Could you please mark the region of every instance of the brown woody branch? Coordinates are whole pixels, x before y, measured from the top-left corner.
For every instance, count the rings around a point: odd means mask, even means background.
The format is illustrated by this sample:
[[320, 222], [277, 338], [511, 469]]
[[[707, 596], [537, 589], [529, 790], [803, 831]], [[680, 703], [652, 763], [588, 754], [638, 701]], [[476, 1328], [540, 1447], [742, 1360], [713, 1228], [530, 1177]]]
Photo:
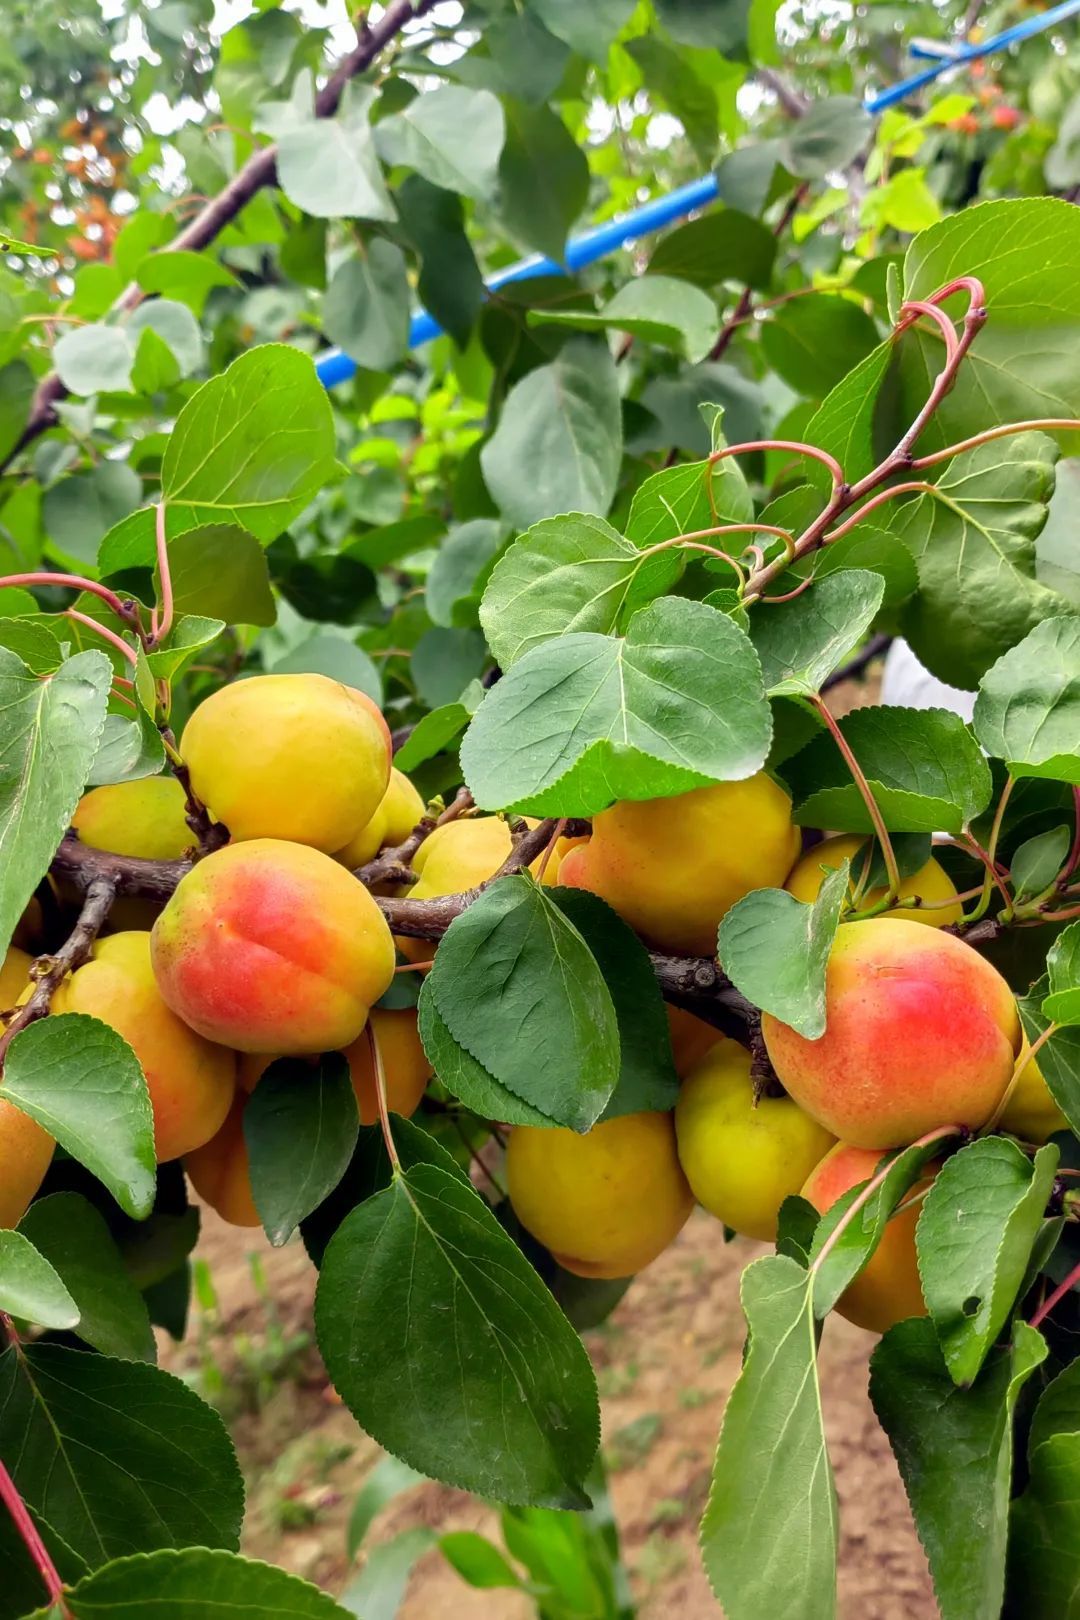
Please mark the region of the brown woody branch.
[[[275, 182], [277, 149], [274, 143], [253, 153], [228, 184], [167, 244], [168, 251], [200, 251], [211, 244], [261, 189]], [[346, 83], [367, 69], [408, 22], [430, 10], [436, 0], [392, 0], [378, 22], [361, 28], [357, 46], [338, 63], [327, 82], [315, 97], [314, 110], [317, 118], [331, 118], [337, 110]], [[24, 430], [8, 455], [0, 463], [0, 473], [35, 439], [58, 422], [56, 406], [68, 393], [56, 372], [50, 372], [38, 385]], [[133, 310], [144, 298], [143, 288], [132, 282], [116, 300], [109, 313], [123, 315]]]
[[0, 1038], [0, 1065], [14, 1037], [25, 1027], [48, 1014], [53, 996], [65, 977], [88, 960], [97, 936], [107, 917], [117, 893], [113, 878], [104, 874], [97, 874], [90, 878], [86, 886], [80, 915], [68, 939], [53, 956], [41, 958], [34, 964], [36, 982], [30, 997], [15, 1013]]
[[368, 888], [379, 882], [413, 883], [417, 876], [411, 869], [411, 862], [421, 845], [437, 827], [455, 820], [475, 805], [469, 789], [462, 787], [453, 800], [438, 816], [424, 815], [400, 845], [384, 849], [354, 873], [358, 879]]

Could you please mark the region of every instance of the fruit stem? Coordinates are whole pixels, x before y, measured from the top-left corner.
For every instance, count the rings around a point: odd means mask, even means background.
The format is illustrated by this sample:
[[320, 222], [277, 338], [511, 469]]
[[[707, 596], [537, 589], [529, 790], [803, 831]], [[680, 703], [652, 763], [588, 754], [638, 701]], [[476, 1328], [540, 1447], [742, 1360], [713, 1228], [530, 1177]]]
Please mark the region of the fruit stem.
[[1032, 1328], [1037, 1328], [1063, 1297], [1075, 1287], [1080, 1280], [1080, 1263], [1079, 1261], [1042, 1303], [1030, 1319], [1029, 1324]]
[[990, 904], [993, 885], [997, 883], [1005, 901], [1007, 910], [1011, 911], [1011, 899], [1001, 883], [997, 873], [996, 852], [1002, 828], [1005, 811], [1015, 784], [1010, 774], [1007, 778], [996, 808], [985, 853], [985, 874], [978, 904], [968, 919], [974, 921], [984, 915]]
[[4, 1463], [0, 1459], [0, 1495], [31, 1558], [42, 1579], [51, 1604], [63, 1620], [71, 1620], [71, 1612], [67, 1604], [64, 1585], [29, 1511]]
[[537, 882], [543, 884], [546, 870], [557, 843], [565, 828], [567, 818], [561, 818], [556, 822], [543, 854], [537, 874]]
[[820, 695], [815, 695], [811, 700], [833, 737], [865, 802], [876, 835], [881, 848], [888, 879], [886, 900], [890, 902], [898, 895], [901, 880], [895, 854], [885, 822], [864, 774], [839, 725]]
[[[882, 1164], [852, 1202], [824, 1243], [821, 1250], [810, 1267], [810, 1275], [815, 1275], [842, 1234], [886, 1178], [895, 1160], [895, 1155]], [[913, 1147], [925, 1147], [944, 1139], [963, 1134], [963, 1127], [955, 1124], [937, 1128], [925, 1134], [908, 1146]]]
[[379, 1118], [385, 1146], [395, 1177], [402, 1174], [402, 1165], [393, 1137], [387, 1101], [387, 1092], [385, 1072], [377, 1037], [369, 1015], [365, 1030], [371, 1053]]
[[991, 1117], [978, 1134], [985, 1135], [995, 1130], [1002, 1117], [1024, 1071], [1034, 1059], [1037, 1053], [1057, 1030], [1059, 1026], [1055, 1023], [1051, 1022], [1038, 1038], [1019, 1055], [1008, 1084]]

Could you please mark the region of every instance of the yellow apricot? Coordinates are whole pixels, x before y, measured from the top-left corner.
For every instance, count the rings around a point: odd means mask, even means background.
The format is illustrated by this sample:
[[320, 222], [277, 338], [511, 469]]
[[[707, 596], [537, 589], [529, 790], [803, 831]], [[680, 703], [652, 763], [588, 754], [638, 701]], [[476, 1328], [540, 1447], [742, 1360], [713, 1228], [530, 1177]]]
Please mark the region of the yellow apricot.
[[243, 1115], [248, 1096], [244, 1090], [238, 1089], [224, 1121], [210, 1140], [185, 1156], [184, 1167], [195, 1190], [227, 1223], [242, 1227], [258, 1227], [261, 1223], [254, 1201], [250, 1178], [248, 1154], [243, 1132]]
[[583, 1136], [569, 1129], [522, 1126], [511, 1131], [506, 1160], [509, 1199], [521, 1224], [549, 1250], [562, 1267], [586, 1278], [619, 1278], [632, 1275], [650, 1263], [673, 1241], [693, 1208], [693, 1198], [679, 1163], [671, 1114], [649, 1112], [628, 1115], [601, 1122]]
[[220, 688], [202, 703], [185, 726], [180, 751], [189, 768], [194, 792], [229, 829], [234, 841], [273, 838], [308, 845], [329, 854], [342, 848], [375, 813], [389, 783], [391, 751], [390, 733], [376, 705], [358, 690], [316, 674], [261, 675]]
[[[859, 834], [833, 836], [807, 851], [794, 866], [784, 887], [798, 900], [809, 903], [816, 898], [828, 870], [837, 870], [845, 859], [850, 860], [852, 885], [858, 881], [867, 840]], [[916, 898], [931, 903], [930, 909], [908, 908], [882, 914], [939, 928], [958, 922], [963, 914], [955, 886], [939, 863], [932, 856], [914, 875], [901, 880], [898, 897], [902, 899]], [[865, 908], [882, 900], [887, 890], [879, 886], [863, 895], [859, 905]], [[943, 900], [953, 903], [939, 905]]]
[[30, 982], [30, 969], [33, 959], [30, 955], [14, 946], [10, 946], [0, 967], [0, 1011], [8, 1011], [15, 1008]]
[[218, 1131], [229, 1109], [235, 1087], [235, 1058], [232, 1052], [203, 1038], [172, 1012], [161, 997], [151, 965], [150, 934], [134, 931], [115, 934], [96, 942], [92, 958], [60, 986], [52, 1001], [53, 1012], [75, 1012], [97, 1017], [128, 1041], [144, 1070], [153, 1110], [156, 1152], [159, 1163], [175, 1159], [202, 1145]]
[[781, 886], [799, 849], [799, 835], [791, 820], [791, 803], [786, 793], [762, 772], [746, 780], [716, 784], [668, 798], [620, 803], [594, 817], [592, 838], [566, 854], [560, 866], [559, 883], [591, 890], [610, 904], [645, 940], [664, 951], [715, 956], [718, 923], [729, 908], [753, 888]]
[[997, 1127], [1026, 1141], [1042, 1145], [1054, 1134], [1069, 1129], [1067, 1120], [1052, 1097], [1037, 1060], [1028, 1057], [1030, 1047], [1025, 1033], [1017, 1060], [1019, 1075]]
[[[377, 1039], [384, 1071], [389, 1111], [407, 1118], [417, 1111], [433, 1069], [419, 1040], [416, 1011], [412, 1008], [388, 1009], [375, 1007], [369, 1015], [369, 1023]], [[370, 1125], [377, 1123], [378, 1113], [375, 1076], [366, 1028], [356, 1041], [344, 1049], [357, 1101], [361, 1124]], [[249, 1093], [276, 1057], [263, 1054], [240, 1054], [239, 1083]]]
[[55, 1145], [54, 1139], [35, 1121], [13, 1104], [4, 1099], [0, 1089], [0, 1228], [14, 1227], [25, 1213], [44, 1178], [52, 1158]]
[[786, 1197], [798, 1193], [813, 1169], [834, 1144], [835, 1138], [787, 1097], [763, 1097], [754, 1105], [750, 1053], [736, 1042], [723, 1036], [690, 1072], [680, 1091], [675, 1112], [679, 1159], [697, 1201], [735, 1232], [764, 1241], [776, 1240], [778, 1210]]
[[[412, 862], [413, 870], [419, 874], [418, 882], [406, 891], [410, 898], [425, 899], [466, 892], [493, 877], [512, 851], [513, 843], [507, 823], [492, 815], [454, 820], [436, 828], [421, 845]], [[433, 942], [401, 937], [397, 941], [398, 947], [409, 960], [419, 963], [430, 961], [434, 954]], [[558, 881], [558, 864], [554, 851], [544, 871], [544, 882], [551, 885]], [[537, 875], [543, 862], [542, 853], [529, 867]]]
[[185, 819], [185, 793], [174, 776], [158, 776], [96, 788], [84, 795], [73, 816], [72, 823], [82, 843], [94, 848], [122, 855], [158, 860], [179, 859], [196, 841]]
[[[40, 900], [35, 894], [30, 900], [14, 930], [11, 942], [16, 947], [33, 955], [41, 951], [44, 946], [44, 915]], [[55, 890], [55, 881], [50, 878], [49, 881]]]
[[353, 871], [372, 859], [382, 847], [401, 845], [424, 815], [425, 805], [418, 791], [402, 772], [392, 767], [388, 787], [374, 815], [336, 855], [337, 859]]

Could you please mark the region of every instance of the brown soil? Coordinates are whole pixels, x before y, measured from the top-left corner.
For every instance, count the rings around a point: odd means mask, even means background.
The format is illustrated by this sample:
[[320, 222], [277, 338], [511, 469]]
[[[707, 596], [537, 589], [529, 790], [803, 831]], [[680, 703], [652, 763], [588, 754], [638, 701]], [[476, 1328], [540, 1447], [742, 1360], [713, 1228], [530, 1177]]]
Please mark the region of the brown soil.
[[[716, 1620], [719, 1613], [700, 1566], [695, 1538], [724, 1402], [739, 1369], [744, 1325], [738, 1303], [738, 1274], [761, 1247], [741, 1240], [725, 1246], [719, 1224], [699, 1212], [673, 1246], [636, 1281], [604, 1328], [587, 1336], [602, 1394], [604, 1442], [615, 1509], [641, 1620]], [[381, 1455], [329, 1390], [310, 1337], [314, 1273], [299, 1242], [273, 1252], [257, 1233], [231, 1229], [206, 1210], [198, 1256], [208, 1267], [219, 1304], [209, 1315], [195, 1306], [187, 1343], [165, 1348], [162, 1359], [175, 1370], [221, 1376], [225, 1408], [249, 1487], [244, 1549], [339, 1593], [353, 1575], [345, 1555], [345, 1528], [356, 1491]], [[896, 1467], [865, 1394], [871, 1337], [835, 1318], [825, 1331], [821, 1357], [823, 1399], [840, 1503], [840, 1617], [846, 1620], [933, 1620], [937, 1610]], [[471, 1590], [434, 1551], [416, 1565], [400, 1615], [403, 1620], [529, 1620], [533, 1610], [515, 1594]], [[417, 1525], [494, 1532], [494, 1516], [475, 1498], [429, 1483], [391, 1502], [369, 1532], [368, 1546]], [[279, 1353], [268, 1298], [286, 1341], [300, 1341]], [[249, 1256], [256, 1252], [265, 1274], [266, 1288], [258, 1289]]]

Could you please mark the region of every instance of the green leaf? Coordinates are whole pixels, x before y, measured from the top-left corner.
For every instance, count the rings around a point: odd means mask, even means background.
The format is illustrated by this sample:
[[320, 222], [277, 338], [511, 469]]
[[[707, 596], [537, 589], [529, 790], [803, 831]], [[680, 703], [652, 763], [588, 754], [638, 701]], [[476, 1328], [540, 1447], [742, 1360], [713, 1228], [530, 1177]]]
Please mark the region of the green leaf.
[[107, 714], [98, 748], [86, 785], [91, 787], [138, 779], [159, 774], [165, 763], [164, 743], [153, 719], [143, 705], [137, 686], [133, 694], [137, 709], [136, 719], [130, 721], [125, 714]]
[[478, 1589], [521, 1588], [523, 1583], [498, 1548], [485, 1537], [471, 1531], [457, 1531], [439, 1536], [440, 1551], [457, 1574], [471, 1586]]
[[784, 143], [782, 161], [792, 174], [804, 179], [823, 179], [832, 171], [844, 169], [867, 146], [872, 130], [872, 120], [860, 101], [851, 96], [837, 95], [815, 102], [794, 124]]
[[634, 0], [592, 0], [585, 8], [577, 0], [529, 0], [529, 5], [540, 17], [549, 31], [587, 59], [602, 63], [606, 61], [610, 43], [629, 21], [634, 8]]
[[[829, 452], [839, 461], [849, 481], [862, 478], [879, 463], [880, 453], [875, 431], [880, 396], [895, 359], [895, 347], [887, 341], [874, 350], [828, 394], [805, 428], [805, 440]], [[810, 483], [824, 494], [828, 492], [831, 477], [826, 467], [810, 462], [805, 475]]]
[[585, 1351], [537, 1275], [472, 1188], [444, 1170], [421, 1163], [348, 1215], [326, 1249], [316, 1294], [316, 1335], [331, 1379], [361, 1426], [381, 1444], [428, 1475], [501, 1501], [569, 1507], [584, 1505], [582, 1485], [597, 1449], [599, 1418], [595, 1384]]
[[353, 1503], [346, 1530], [346, 1552], [350, 1561], [354, 1560], [375, 1518], [394, 1498], [425, 1482], [424, 1476], [389, 1453], [379, 1461], [367, 1476]]
[[374, 221], [394, 221], [395, 212], [379, 163], [368, 115], [376, 92], [370, 85], [346, 84], [336, 116], [321, 120], [314, 116], [312, 77], [306, 68], [297, 75], [289, 103], [261, 102], [253, 126], [272, 134], [277, 142], [276, 171], [279, 185], [290, 201], [305, 214], [322, 219], [360, 219]]
[[20, 916], [47, 870], [79, 800], [102, 733], [112, 672], [108, 659], [98, 651], [80, 653], [66, 660], [48, 681], [39, 680], [11, 651], [0, 647], [0, 942], [5, 949]]
[[[741, 1371], [727, 1404], [713, 1468], [711, 1491], [701, 1526], [702, 1553], [710, 1583], [729, 1620], [760, 1620], [764, 1614], [781, 1613], [789, 1620], [834, 1620], [837, 1536], [836, 1494], [826, 1449], [816, 1368], [816, 1336], [809, 1274], [794, 1260], [778, 1254], [755, 1260], [743, 1273], [739, 1290], [748, 1328], [748, 1347]], [[784, 1526], [783, 1540], [777, 1540], [778, 1523]]]
[[642, 549], [659, 542], [727, 523], [746, 523], [754, 518], [754, 505], [744, 476], [735, 457], [716, 462], [703, 461], [676, 465], [651, 475], [635, 490], [626, 526], [627, 537]]
[[900, 539], [870, 524], [860, 524], [857, 528], [797, 563], [783, 574], [777, 588], [778, 595], [786, 588], [793, 588], [793, 581], [811, 574], [820, 581], [832, 574], [846, 570], [868, 570], [877, 574], [883, 582], [882, 610], [894, 609], [904, 603], [917, 590], [918, 576], [913, 557]]
[[426, 604], [429, 615], [435, 624], [445, 627], [471, 626], [477, 623], [477, 610], [483, 587], [505, 538], [505, 532], [499, 523], [490, 519], [478, 518], [450, 529], [442, 543], [428, 574], [426, 584]]
[[424, 632], [413, 649], [411, 671], [420, 699], [433, 708], [461, 700], [471, 683], [478, 680], [487, 662], [487, 651], [483, 636], [475, 629], [434, 627]]
[[639, 600], [664, 593], [677, 576], [682, 560], [674, 550], [646, 560], [638, 546], [623, 538], [604, 519], [580, 513], [571, 513], [537, 522], [510, 546], [493, 570], [482, 600], [479, 616], [492, 654], [505, 671], [530, 649], [567, 632], [611, 632], [617, 626], [632, 591]]
[[1007, 1138], [991, 1136], [974, 1142], [950, 1157], [938, 1172], [923, 1203], [916, 1234], [920, 1277], [924, 1295], [951, 1378], [958, 1385], [972, 1384], [1005, 1325], [1022, 1285], [1053, 1185], [1059, 1156], [1056, 1146], [1042, 1147], [1032, 1162]]
[[56, 1269], [34, 1244], [26, 1233], [0, 1228], [0, 1310], [9, 1315], [26, 1320], [46, 1329], [68, 1330], [78, 1326], [80, 1315], [79, 1308]]
[[744, 896], [723, 916], [718, 933], [718, 952], [725, 974], [754, 1004], [790, 1025], [806, 1038], [817, 1039], [826, 1028], [825, 991], [826, 968], [846, 894], [850, 863], [846, 862], [824, 879], [813, 905], [804, 904], [783, 890], [764, 888]]
[[530, 372], [513, 387], [505, 401], [496, 431], [480, 452], [484, 479], [503, 515], [514, 527], [523, 529], [540, 520], [567, 511], [606, 513], [614, 496], [622, 452], [620, 404], [614, 363], [605, 345], [575, 338], [566, 344], [554, 361]]
[[828, 574], [807, 591], [790, 601], [761, 606], [751, 615], [751, 639], [761, 661], [764, 684], [769, 696], [812, 696], [869, 629], [882, 604], [885, 586], [881, 576], [864, 570], [847, 570]]
[[361, 691], [378, 704], [382, 702], [382, 680], [377, 666], [367, 653], [344, 635], [315, 633], [300, 643], [271, 666], [271, 673], [312, 673], [321, 674]]
[[[991, 772], [967, 726], [957, 715], [938, 709], [918, 710], [887, 706], [856, 710], [840, 720], [840, 729], [855, 755], [890, 830], [901, 832], [958, 832], [991, 801]], [[868, 810], [830, 734], [821, 734], [784, 765], [782, 774], [796, 800], [796, 823], [842, 831], [873, 832]]]
[[633, 616], [624, 639], [584, 633], [563, 635], [525, 654], [485, 696], [460, 746], [462, 770], [478, 804], [485, 808], [513, 809], [538, 815], [589, 816], [620, 798], [641, 799], [675, 794], [711, 781], [742, 779], [759, 769], [768, 751], [771, 721], [757, 658], [745, 633], [726, 615], [699, 603], [665, 597]]
[[483, 86], [500, 94], [539, 104], [548, 100], [557, 90], [565, 73], [570, 53], [568, 47], [527, 11], [519, 15], [502, 15], [485, 26], [482, 39], [464, 56], [455, 61], [453, 71], [461, 82]]
[[962, 1620], [999, 1614], [1002, 1599], [1011, 1474], [1013, 1413], [1020, 1389], [1047, 1354], [1043, 1337], [1018, 1321], [1012, 1349], [995, 1351], [972, 1386], [958, 1390], [951, 1381], [931, 1321], [919, 1318], [900, 1322], [886, 1333], [871, 1357], [870, 1392], [873, 1405], [892, 1445], [930, 1566], [942, 1620]]
[[420, 1525], [382, 1541], [367, 1553], [361, 1573], [345, 1590], [342, 1601], [348, 1606], [348, 1612], [365, 1620], [392, 1620], [398, 1615], [414, 1564], [435, 1545], [437, 1538], [433, 1529]]
[[53, 348], [53, 364], [66, 389], [77, 395], [87, 395], [105, 391], [129, 391], [131, 384], [131, 370], [134, 358], [133, 346], [122, 328], [101, 324], [92, 324], [66, 330]]
[[1068, 826], [1064, 824], [1026, 840], [1014, 851], [1010, 863], [1010, 875], [1015, 895], [1018, 900], [1038, 896], [1052, 884], [1060, 871], [1071, 846], [1072, 834]]
[[90, 471], [61, 479], [45, 492], [42, 509], [44, 527], [55, 550], [71, 562], [81, 566], [94, 562], [100, 542], [110, 528], [126, 517], [142, 499], [142, 482], [126, 462], [105, 461]]
[[1044, 1015], [1055, 1023], [1063, 1025], [1080, 1025], [1080, 922], [1073, 922], [1057, 936], [1047, 955], [1049, 993], [1043, 999], [1041, 1009]]
[[[349, 1613], [326, 1593], [285, 1570], [226, 1551], [189, 1546], [177, 1552], [171, 1549], [118, 1559], [81, 1580], [64, 1597], [73, 1620], [100, 1620], [101, 1616], [126, 1612], [145, 1620], [347, 1620]], [[44, 1620], [48, 1611], [39, 1611], [27, 1620]]]
[[1013, 1503], [1008, 1567], [1009, 1613], [1038, 1620], [1073, 1620], [1076, 1610], [1078, 1540], [1080, 1527], [1077, 1503], [1080, 1498], [1080, 1434], [1072, 1432], [1053, 1435], [1032, 1451], [1027, 1489]]
[[125, 329], [130, 341], [134, 343], [136, 360], [133, 381], [139, 381], [136, 376], [142, 342], [147, 332], [153, 333], [165, 346], [175, 363], [175, 368], [170, 367], [169, 385], [178, 376], [189, 376], [201, 367], [204, 356], [201, 332], [193, 314], [185, 304], [161, 297], [142, 302], [128, 317]]
[[549, 1115], [521, 1099], [503, 1085], [455, 1039], [441, 1014], [427, 978], [420, 991], [418, 1006], [418, 1032], [426, 1055], [437, 1077], [449, 1092], [479, 1117], [508, 1124], [551, 1126], [554, 1122]]
[[606, 1119], [644, 1111], [666, 1112], [674, 1107], [678, 1089], [666, 1012], [648, 953], [632, 930], [603, 900], [586, 891], [559, 887], [549, 891], [552, 899], [583, 937], [597, 964], [614, 1006], [618, 1029], [620, 1062], [618, 1080], [600, 1118]]
[[504, 878], [484, 889], [474, 903], [451, 923], [439, 946], [428, 980], [438, 1010], [455, 1040], [509, 1090], [559, 1124], [584, 1132], [599, 1118], [619, 1076], [619, 1038], [614, 1006], [600, 969], [584, 939], [544, 888], [525, 875]]
[[1068, 605], [1036, 580], [1035, 544], [1053, 487], [1057, 447], [1045, 434], [1027, 433], [984, 445], [952, 458], [935, 487], [941, 494], [926, 493], [904, 504], [894, 515], [890, 528], [910, 549], [918, 569], [919, 591], [904, 613], [903, 629], [918, 657], [941, 681], [972, 690], [990, 664], [1050, 613], [1065, 611]]
[[269, 626], [277, 621], [265, 553], [254, 535], [234, 524], [214, 523], [192, 528], [170, 540], [168, 545], [175, 611], [179, 616], [194, 615], [232, 625]]
[[222, 620], [195, 615], [188, 615], [176, 620], [171, 631], [160, 647], [146, 655], [146, 663], [152, 675], [159, 679], [173, 680], [197, 654], [213, 643], [226, 627]]
[[[1080, 1027], [1067, 1025], [1049, 1037], [1039, 1050], [1036, 1060], [1054, 1101], [1065, 1116], [1071, 1129], [1080, 1137]], [[1043, 975], [1017, 1003], [1024, 1030], [1032, 1044], [1046, 1031], [1052, 1019], [1043, 1013], [1043, 1004], [1049, 989], [1049, 980]]]
[[470, 720], [470, 711], [463, 703], [455, 702], [436, 709], [421, 718], [409, 737], [395, 755], [394, 762], [397, 767], [407, 773], [444, 750], [461, 735]]
[[75, 1192], [58, 1192], [35, 1200], [18, 1227], [55, 1269], [77, 1307], [78, 1322], [65, 1324], [39, 1322], [44, 1326], [76, 1326], [79, 1338], [103, 1354], [136, 1360], [156, 1361], [156, 1346], [145, 1301], [125, 1267], [124, 1261], [101, 1213], [86, 1199]]
[[499, 156], [505, 139], [505, 120], [501, 103], [491, 92], [454, 85], [442, 85], [415, 97], [403, 111], [381, 119], [375, 130], [375, 143], [384, 162], [414, 169], [434, 185], [483, 202], [491, 200], [496, 189]]
[[268, 1238], [275, 1247], [284, 1244], [299, 1225], [331, 1192], [344, 1174], [356, 1144], [359, 1120], [349, 1065], [341, 1053], [328, 1053], [314, 1066], [302, 1059], [284, 1058], [270, 1064], [244, 1109], [243, 1128], [254, 1201]]
[[687, 138], [699, 162], [708, 166], [715, 159], [721, 116], [716, 90], [695, 72], [688, 55], [673, 48], [656, 34], [646, 34], [623, 41], [623, 48], [639, 67], [651, 94], [661, 100], [682, 124]]
[[152, 1112], [145, 1077], [132, 1049], [114, 1030], [97, 1019], [78, 1013], [61, 1013], [28, 1025], [14, 1038], [5, 1058], [4, 1096], [38, 1123], [107, 1187], [126, 1214], [137, 1220], [147, 1217], [154, 1202], [156, 1178]]
[[227, 267], [203, 253], [182, 250], [174, 251], [166, 250], [154, 253], [143, 259], [138, 269], [137, 280], [145, 292], [164, 294], [187, 305], [197, 317], [201, 315], [209, 294], [216, 287], [236, 287], [241, 284]]
[[145, 1362], [122, 1360], [54, 1346], [9, 1347], [0, 1358], [0, 1446], [21, 1494], [90, 1565], [161, 1546], [237, 1546], [243, 1509], [243, 1481], [223, 1420], [178, 1378]]
[[286, 528], [321, 489], [335, 478], [333, 419], [330, 404], [309, 357], [290, 347], [270, 344], [245, 352], [221, 375], [202, 385], [182, 408], [167, 445], [162, 466], [162, 495], [193, 513], [197, 523], [216, 521], [236, 523], [267, 543]]
[[588, 203], [590, 178], [587, 159], [562, 120], [547, 106], [533, 106], [521, 101], [508, 101], [506, 140], [499, 164], [499, 216], [507, 232], [524, 246], [534, 249], [561, 263], [569, 230]]
[[323, 326], [327, 336], [360, 366], [372, 370], [390, 370], [404, 355], [409, 342], [410, 294], [404, 255], [395, 244], [377, 236], [368, 243], [364, 252], [345, 259], [336, 270], [328, 286], [323, 304]]
[[[1073, 359], [1080, 336], [1080, 285], [1074, 272], [1080, 251], [1080, 222], [1070, 204], [1058, 199], [1040, 197], [996, 201], [970, 207], [921, 233], [909, 246], [905, 260], [903, 297], [923, 300], [958, 276], [976, 275], [984, 286], [989, 319], [920, 441], [921, 451], [942, 447], [994, 423], [1080, 415], [1080, 375]], [[900, 343], [901, 413], [911, 421], [925, 399], [929, 381], [940, 368], [943, 347], [938, 333], [911, 328]], [[945, 302], [946, 311], [960, 318], [968, 297], [961, 293]]]
[[983, 676], [975, 705], [972, 727], [982, 747], [993, 756], [1003, 759], [1013, 777], [1035, 776], [1080, 785], [1080, 617], [1072, 615], [1047, 619], [1029, 632], [1019, 644], [1001, 656]]
[[637, 277], [626, 283], [598, 312], [533, 310], [528, 315], [529, 325], [553, 324], [586, 330], [615, 330], [627, 333], [662, 347], [673, 349], [691, 362], [704, 359], [717, 335], [718, 319], [715, 303], [702, 291], [692, 285], [661, 275], [650, 274]]
[[417, 173], [408, 177], [396, 194], [401, 220], [422, 262], [416, 287], [421, 301], [461, 349], [465, 347], [484, 300], [484, 281], [464, 226], [464, 206], [458, 194], [433, 186]]
[[801, 395], [820, 400], [876, 347], [879, 336], [874, 322], [859, 304], [837, 294], [814, 293], [782, 305], [762, 328], [761, 343], [766, 359], [779, 376]]
[[732, 207], [713, 210], [669, 232], [654, 249], [648, 265], [649, 274], [676, 277], [708, 290], [725, 281], [735, 281], [756, 289], [768, 288], [777, 249], [776, 237], [761, 221]]
[[[9, 1512], [0, 1517], [0, 1566], [4, 1571], [4, 1585], [0, 1597], [0, 1615], [5, 1620], [15, 1620], [30, 1613], [40, 1601], [42, 1594], [42, 1578]], [[87, 1563], [71, 1550], [40, 1516], [29, 1510], [32, 1519], [62, 1580], [67, 1585], [72, 1585], [87, 1573]], [[51, 1619], [56, 1620], [55, 1609]]]

